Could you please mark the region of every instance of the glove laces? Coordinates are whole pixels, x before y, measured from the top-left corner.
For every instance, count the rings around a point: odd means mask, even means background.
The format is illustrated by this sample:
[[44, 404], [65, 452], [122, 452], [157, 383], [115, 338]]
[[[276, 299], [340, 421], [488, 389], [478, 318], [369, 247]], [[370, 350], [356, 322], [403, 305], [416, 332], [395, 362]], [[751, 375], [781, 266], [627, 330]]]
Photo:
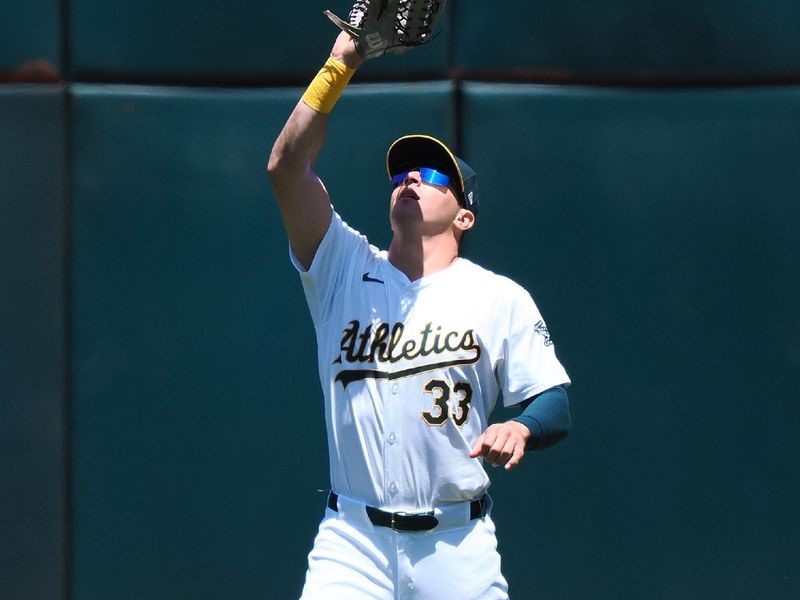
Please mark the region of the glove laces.
[[442, 7], [440, 0], [399, 0], [395, 23], [395, 30], [401, 45], [420, 45], [426, 42], [430, 38], [434, 21]]
[[361, 28], [368, 11], [370, 3], [369, 0], [356, 0], [349, 14], [348, 19], [350, 25], [354, 27]]

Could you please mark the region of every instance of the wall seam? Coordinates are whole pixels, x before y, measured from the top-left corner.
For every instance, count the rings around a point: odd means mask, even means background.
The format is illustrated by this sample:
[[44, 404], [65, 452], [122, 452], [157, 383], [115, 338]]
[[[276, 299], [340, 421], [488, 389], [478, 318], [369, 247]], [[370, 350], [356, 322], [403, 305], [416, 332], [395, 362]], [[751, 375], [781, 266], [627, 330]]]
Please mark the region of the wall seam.
[[63, 563], [63, 590], [62, 597], [66, 600], [70, 600], [72, 593], [74, 533], [73, 472], [73, 333], [72, 301], [73, 279], [72, 275], [73, 237], [73, 201], [71, 189], [72, 126], [71, 107], [71, 89], [69, 84], [65, 83], [62, 90], [63, 128], [62, 167], [62, 263], [63, 285], [63, 362], [64, 366], [63, 413], [64, 491], [63, 524], [64, 530]]
[[62, 586], [61, 597], [65, 600], [72, 600], [74, 565], [74, 522], [73, 449], [73, 362], [72, 358], [73, 338], [72, 296], [73, 284], [72, 270], [73, 240], [72, 153], [72, 109], [70, 75], [71, 22], [70, 17], [71, 0], [59, 0], [60, 44], [60, 70], [62, 82], [62, 105], [63, 115], [62, 136], [62, 258], [63, 296], [62, 300], [63, 320], [63, 365], [64, 369], [63, 390], [63, 472], [64, 476], [63, 507]]

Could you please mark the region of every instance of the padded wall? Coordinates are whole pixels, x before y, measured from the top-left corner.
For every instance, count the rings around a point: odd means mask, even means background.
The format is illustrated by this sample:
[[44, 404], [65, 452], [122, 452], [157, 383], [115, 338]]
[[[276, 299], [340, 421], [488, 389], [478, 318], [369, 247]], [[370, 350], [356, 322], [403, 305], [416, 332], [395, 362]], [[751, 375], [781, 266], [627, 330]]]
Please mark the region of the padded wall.
[[[281, 599], [299, 596], [307, 553], [323, 510], [329, 478], [314, 334], [265, 172], [269, 149], [302, 90], [225, 91], [80, 85], [74, 88], [73, 192], [75, 212], [74, 287], [74, 496], [75, 518], [74, 593], [75, 599], [118, 598], [243, 598], [264, 595]], [[451, 139], [448, 111], [452, 91], [449, 83], [400, 86], [353, 86], [337, 108], [337, 121], [329, 133], [335, 141], [321, 156], [318, 169], [354, 226], [377, 221], [386, 230], [389, 191], [382, 171], [384, 149], [407, 125], [384, 120], [387, 113], [403, 111], [409, 123]]]
[[[676, 92], [468, 84], [464, 91], [464, 152], [482, 178], [482, 212], [470, 247], [488, 266], [512, 275], [531, 289], [550, 326], [558, 350], [572, 377], [573, 435], [563, 445], [533, 458], [515, 474], [495, 476], [496, 517], [511, 587], [525, 599], [527, 585], [541, 598], [608, 599], [729, 598], [791, 598], [799, 593], [800, 486], [796, 476], [800, 419], [795, 382], [800, 366], [800, 262], [800, 169], [800, 91], [791, 89]], [[525, 523], [526, 539], [514, 534]]]
[[[450, 0], [441, 26], [439, 35], [425, 51], [366, 65], [361, 77], [445, 77], [451, 69], [492, 76], [533, 75], [562, 79], [673, 80], [718, 80], [796, 78], [800, 73], [800, 6], [791, 0], [774, 0], [767, 5], [753, 0], [710, 0], [700, 3], [689, 0], [625, 0], [509, 1], [499, 11], [495, 4], [481, 0]], [[246, 1], [232, 5], [174, 0], [167, 2], [123, 0], [112, 4], [95, 0], [72, 0], [68, 5], [70, 20], [70, 62], [74, 76], [118, 80], [167, 80], [240, 79], [305, 81], [321, 63], [318, 40], [332, 40], [338, 30], [320, 13], [327, 8], [345, 17], [351, 2], [320, 1], [287, 4]]]
[[14, 78], [20, 80], [39, 80], [44, 76], [51, 79], [60, 68], [60, 0], [12, 0], [3, 4], [0, 20], [0, 82], [5, 78]]
[[[309, 81], [322, 65], [339, 30], [321, 11], [329, 9], [346, 19], [352, 2], [307, 1], [294, 3], [253, 1], [235, 3], [195, 2], [188, 0], [172, 0], [166, 4], [158, 0], [121, 0], [111, 3], [100, 0], [71, 0], [72, 43], [70, 53], [72, 69], [78, 77], [110, 79], [179, 80], [247, 79]], [[361, 75], [386, 78], [414, 76], [442, 77], [446, 74], [447, 46], [450, 33], [445, 31], [426, 48], [426, 52], [389, 57], [378, 67], [368, 63]]]
[[64, 391], [65, 375], [63, 289], [63, 115], [61, 90], [54, 87], [0, 86], [0, 276], [0, 599], [47, 600], [60, 597], [63, 583], [64, 505], [65, 498], [64, 415]]
[[499, 5], [483, 0], [458, 0], [454, 4], [456, 15], [454, 26], [454, 66], [469, 72], [479, 72], [487, 76], [543, 76], [560, 79], [673, 80], [718, 80], [792, 78], [800, 77], [800, 4], [792, 0], [774, 0], [766, 4], [749, 0], [638, 0], [541, 0], [534, 3], [527, 0], [513, 0]]

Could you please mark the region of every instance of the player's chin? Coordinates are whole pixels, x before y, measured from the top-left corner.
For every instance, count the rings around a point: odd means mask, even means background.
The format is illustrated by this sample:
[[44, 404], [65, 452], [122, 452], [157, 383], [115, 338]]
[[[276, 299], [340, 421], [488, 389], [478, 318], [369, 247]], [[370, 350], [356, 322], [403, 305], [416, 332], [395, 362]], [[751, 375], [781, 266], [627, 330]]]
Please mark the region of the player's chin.
[[390, 217], [392, 222], [396, 224], [419, 223], [423, 217], [421, 209], [417, 201], [407, 197], [400, 198], [393, 204]]

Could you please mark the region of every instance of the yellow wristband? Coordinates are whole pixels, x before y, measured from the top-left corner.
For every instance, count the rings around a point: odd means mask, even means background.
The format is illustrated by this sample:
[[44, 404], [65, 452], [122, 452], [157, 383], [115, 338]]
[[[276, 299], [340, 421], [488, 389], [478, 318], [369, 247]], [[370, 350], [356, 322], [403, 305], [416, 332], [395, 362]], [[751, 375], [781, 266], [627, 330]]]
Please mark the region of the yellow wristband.
[[325, 64], [308, 87], [302, 97], [302, 101], [307, 105], [318, 112], [325, 113], [330, 113], [356, 70], [350, 69], [343, 63], [330, 56]]

